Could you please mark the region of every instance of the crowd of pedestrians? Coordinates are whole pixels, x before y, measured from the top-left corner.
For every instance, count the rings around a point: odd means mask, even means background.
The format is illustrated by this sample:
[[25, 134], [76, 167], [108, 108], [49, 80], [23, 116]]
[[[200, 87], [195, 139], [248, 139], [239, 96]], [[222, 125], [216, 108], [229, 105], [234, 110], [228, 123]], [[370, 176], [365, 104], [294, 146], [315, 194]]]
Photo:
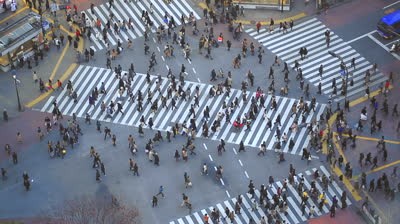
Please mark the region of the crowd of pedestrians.
[[[183, 63], [180, 70], [176, 75], [170, 68], [167, 75], [170, 82], [166, 95], [161, 92], [162, 79], [159, 75], [154, 82], [149, 75], [157, 64], [155, 51], [150, 53], [150, 48], [146, 42], [144, 48], [144, 55], [150, 55], [146, 80], [149, 87], [147, 92], [133, 91], [133, 80], [136, 74], [133, 62], [124, 73], [121, 65], [113, 65], [114, 60], [123, 50], [122, 44], [119, 40], [116, 49], [110, 49], [108, 44], [106, 67], [114, 70], [118, 82], [117, 88], [119, 95], [117, 102], [99, 102], [98, 96], [112, 91], [102, 82], [100, 89], [93, 88], [88, 100], [90, 107], [100, 104], [102, 113], [111, 119], [117, 114], [124, 113], [124, 101], [128, 100], [134, 103], [137, 111], [141, 112], [148, 106], [155, 115], [160, 109], [176, 110], [179, 101], [191, 101], [189, 112], [183, 124], [177, 123], [163, 135], [160, 131], [154, 131], [154, 137], [147, 140], [143, 151], [138, 148], [134, 135], [128, 135], [128, 148], [131, 153], [128, 163], [133, 176], [139, 176], [140, 172], [138, 163], [134, 157], [144, 152], [149, 161], [156, 166], [162, 165], [160, 156], [155, 148], [162, 142], [169, 142], [178, 136], [185, 136], [186, 142], [180, 150], [176, 149], [172, 155], [174, 160], [188, 162], [190, 157], [196, 156], [195, 137], [198, 131], [206, 138], [221, 129], [222, 122], [231, 124], [233, 128], [251, 130], [251, 126], [258, 114], [262, 113], [264, 123], [275, 135], [273, 150], [279, 154], [278, 163], [285, 161], [282, 149], [288, 143], [289, 150], [293, 150], [296, 143], [292, 138], [288, 138], [289, 133], [282, 133], [280, 114], [273, 120], [267, 115], [270, 110], [276, 111], [279, 106], [274, 96], [270, 108], [265, 108], [266, 94], [275, 94], [275, 78], [277, 71], [282, 69], [284, 85], [280, 90], [282, 95], [287, 95], [290, 70], [287, 63], [282, 61], [276, 56], [269, 68], [268, 78], [271, 82], [265, 91], [262, 86], [257, 87], [256, 96], [248, 98], [247, 89], [254, 86], [256, 76], [249, 70], [241, 83], [242, 99], [235, 98], [230, 104], [225, 103], [214, 120], [209, 125], [210, 109], [207, 105], [203, 110], [199, 110], [200, 86], [185, 89], [186, 68]], [[371, 98], [368, 85], [371, 72], [376, 72], [377, 64], [365, 74], [366, 97], [370, 98], [371, 106], [362, 108], [355, 130], [348, 124], [347, 113], [351, 110], [347, 99], [343, 107], [338, 102], [336, 110], [329, 104], [327, 111], [318, 118], [307, 122], [310, 112], [315, 111], [316, 98], [311, 96], [311, 101], [307, 102], [310, 97], [310, 90], [308, 84], [304, 87], [304, 80], [300, 63], [308, 54], [306, 47], [300, 47], [300, 58], [295, 62], [296, 78], [303, 93], [291, 107], [291, 116], [295, 118], [289, 130], [293, 133], [305, 128], [310, 138], [310, 147], [303, 149], [301, 159], [310, 163], [312, 152], [316, 153], [321, 151], [325, 142], [328, 147], [327, 161], [333, 166], [338, 165], [344, 172], [347, 178], [353, 178], [353, 164], [345, 163], [341, 155], [337, 158], [333, 144], [338, 143], [344, 151], [349, 144], [351, 148], [356, 148], [357, 135], [352, 132], [362, 132], [366, 123], [370, 121], [370, 133], [380, 132], [383, 128], [382, 120], [376, 118], [378, 113], [397, 119], [397, 133], [400, 129], [400, 124], [397, 104], [390, 105], [386, 97], [394, 75], [380, 89], [385, 95], [381, 107], [376, 97]], [[148, 11], [144, 10], [142, 17], [147, 30], [144, 35], [147, 43], [152, 29], [156, 29], [157, 44], [165, 44], [163, 54], [167, 57], [174, 57], [174, 46], [181, 48], [185, 58], [191, 60], [192, 47], [186, 42], [186, 24], [192, 27], [192, 34], [199, 36], [199, 53], [206, 49], [205, 58], [212, 59], [212, 49], [226, 43], [228, 52], [231, 46], [231, 40], [225, 41], [222, 33], [216, 36], [212, 25], [220, 21], [227, 22], [233, 38], [239, 40], [243, 28], [240, 23], [235, 29], [232, 22], [239, 14], [243, 14], [243, 9], [230, 5], [227, 13], [220, 18], [212, 11], [204, 10], [205, 22], [203, 35], [199, 30], [192, 14], [182, 17], [183, 26], [178, 30], [172, 18], [167, 25], [154, 28]], [[333, 177], [321, 175], [316, 170], [309, 192], [304, 187], [304, 177], [297, 175], [294, 166], [290, 164], [288, 177], [283, 180], [283, 187], [277, 189], [277, 194], [269, 195], [264, 184], [260, 186], [260, 201], [252, 200], [252, 210], [260, 207], [266, 211], [267, 217], [262, 217], [261, 223], [282, 223], [280, 216], [287, 213], [288, 207], [286, 191], [289, 185], [297, 191], [302, 201], [301, 206], [302, 216], [313, 217], [326, 203], [325, 192], [317, 189], [316, 183], [321, 184], [326, 191]], [[55, 129], [59, 130], [59, 140], [47, 142], [48, 153], [51, 158], [63, 158], [79, 143], [79, 139], [83, 134], [75, 114], [65, 122], [55, 100], [53, 106], [52, 119], [46, 116], [44, 130], [39, 126], [36, 131], [39, 140], [43, 140], [44, 134]], [[377, 152], [359, 153], [359, 165], [365, 171], [360, 176], [361, 187], [365, 188], [367, 184], [366, 166], [373, 170], [386, 161], [388, 155], [384, 135], [376, 146]], [[215, 82], [208, 90], [209, 97], [216, 97], [224, 94], [229, 97], [234, 77], [229, 70], [225, 76], [224, 71], [212, 69], [210, 81]], [[262, 63], [264, 51], [261, 46], [256, 47], [253, 42], [242, 39], [242, 52], [233, 58], [233, 69], [240, 68], [242, 61], [242, 57], [257, 56], [258, 63]], [[71, 22], [83, 25], [76, 33], [74, 45], [82, 35], [91, 38], [92, 27], [99, 23], [88, 19], [83, 12], [79, 15], [75, 8], [68, 13]], [[387, 199], [394, 199], [395, 185], [385, 172], [375, 183], [375, 179], [369, 180], [368, 191], [372, 192], [383, 189]], [[208, 222], [209, 218], [215, 221], [228, 218], [232, 223], [236, 215], [241, 213], [242, 206], [241, 195], [238, 195], [234, 211], [226, 207], [224, 215], [215, 210], [210, 214], [204, 214], [203, 219]], [[95, 171], [95, 180], [100, 183], [106, 175], [105, 165], [96, 147], [92, 145], [87, 156], [92, 159], [92, 167]], [[102, 40], [107, 43], [107, 31], [112, 30], [117, 33], [122, 29], [133, 29], [131, 21], [116, 22], [111, 12], [108, 21], [103, 31]], [[104, 136], [104, 141], [111, 140], [112, 146], [116, 147], [118, 137], [106, 125], [102, 130], [100, 121], [96, 121], [96, 130]], [[339, 199], [334, 198], [330, 209], [331, 217], [335, 216], [336, 208], [347, 208], [345, 190]], [[153, 116], [146, 118], [141, 116], [138, 131], [139, 138], [144, 136], [144, 126], [152, 130], [154, 125]], [[5, 144], [5, 150], [12, 159], [14, 164], [18, 164], [18, 155], [9, 144]], [[158, 207], [158, 196], [164, 197], [164, 186], [161, 185], [151, 201], [153, 207]], [[76, 103], [79, 96], [69, 80], [66, 86], [69, 95]], [[237, 117], [230, 117], [242, 107], [241, 101], [251, 104], [249, 109]], [[293, 29], [293, 21], [281, 23], [279, 29], [284, 33]], [[182, 192], [182, 205], [191, 211], [192, 205], [188, 196]], [[23, 184], [26, 190], [30, 189], [31, 180], [28, 173], [23, 172]], [[193, 186], [191, 178], [185, 171], [184, 176], [184, 185], [187, 189]], [[222, 138], [217, 148], [217, 154], [222, 156], [225, 151], [225, 142]], [[263, 141], [257, 154], [262, 157], [267, 153], [266, 142]], [[215, 176], [218, 181], [223, 178], [223, 167], [218, 165]], [[335, 126], [330, 128], [327, 122], [336, 111], [337, 117]], [[333, 78], [332, 85], [334, 95], [339, 88], [345, 94], [345, 84], [338, 88]], [[91, 49], [85, 49], [85, 60], [89, 61], [94, 55]], [[255, 184], [250, 180], [248, 193], [254, 198]], [[43, 80], [37, 78], [37, 72], [33, 72], [34, 81], [38, 80], [41, 90], [45, 89]], [[203, 176], [209, 174], [208, 165], [204, 163], [201, 168]], [[327, 49], [330, 43], [330, 32], [326, 30], [325, 34]], [[239, 152], [247, 152], [242, 140], [239, 145]], [[85, 124], [91, 125], [90, 113], [85, 116]], [[7, 179], [7, 169], [1, 168], [3, 180]], [[396, 166], [389, 177], [398, 177]], [[319, 68], [319, 74], [323, 77], [324, 67], [322, 63]], [[272, 19], [269, 28], [270, 32], [274, 32], [274, 23]], [[17, 142], [22, 142], [22, 134], [17, 133]], [[201, 127], [197, 127], [196, 119], [201, 117]], [[269, 176], [269, 186], [274, 182], [274, 178]], [[126, 48], [132, 48], [132, 42], [128, 41]], [[8, 116], [4, 111], [3, 116], [4, 120], [8, 120]], [[356, 68], [356, 62], [352, 59], [352, 68]], [[48, 80], [49, 88], [53, 88], [52, 81]], [[338, 138], [334, 139], [334, 131], [338, 132]], [[58, 88], [63, 88], [61, 82], [57, 82]], [[320, 83], [317, 93], [322, 94]], [[156, 85], [153, 92], [150, 85]], [[109, 9], [114, 3], [110, 0]], [[68, 37], [70, 45], [73, 39]], [[396, 186], [400, 191], [400, 183]], [[261, 30], [258, 23], [257, 31]]]

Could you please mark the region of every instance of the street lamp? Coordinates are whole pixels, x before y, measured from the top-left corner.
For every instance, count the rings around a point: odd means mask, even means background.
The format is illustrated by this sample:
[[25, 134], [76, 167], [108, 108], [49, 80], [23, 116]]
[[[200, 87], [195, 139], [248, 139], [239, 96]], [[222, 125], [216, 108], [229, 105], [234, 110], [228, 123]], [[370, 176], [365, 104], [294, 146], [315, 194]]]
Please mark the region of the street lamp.
[[343, 90], [345, 97], [345, 102], [347, 99], [347, 93], [348, 77], [348, 68], [346, 64], [344, 62], [342, 57], [331, 51], [328, 51], [329, 54], [333, 57], [338, 58], [341, 62], [341, 70], [343, 65], [344, 71], [343, 71], [345, 74], [345, 83], [343, 85]]
[[18, 105], [18, 110], [21, 111], [22, 111], [22, 110], [19, 94], [18, 83], [20, 83], [20, 80], [17, 79], [16, 75], [13, 75], [14, 82], [16, 90]]

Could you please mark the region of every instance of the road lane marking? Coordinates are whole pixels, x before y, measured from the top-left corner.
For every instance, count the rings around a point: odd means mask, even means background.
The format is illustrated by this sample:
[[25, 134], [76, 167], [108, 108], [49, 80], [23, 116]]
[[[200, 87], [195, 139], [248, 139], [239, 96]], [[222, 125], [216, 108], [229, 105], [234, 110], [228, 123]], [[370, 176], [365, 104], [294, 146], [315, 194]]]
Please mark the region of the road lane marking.
[[386, 9], [396, 4], [400, 3], [400, 1], [397, 1], [384, 7], [382, 8], [385, 9]]
[[240, 159], [238, 160], [241, 166], [243, 167], [243, 165]]
[[[35, 99], [27, 103], [25, 106], [30, 108], [32, 107], [49, 96], [53, 91], [54, 90], [50, 90], [40, 95]], [[70, 65], [66, 71], [59, 79], [62, 83], [63, 82], [70, 76], [72, 72], [78, 66], [76, 65], [78, 64], [74, 63]]]
[[212, 162], [213, 162], [213, 160], [210, 154], [209, 153], [209, 157]]
[[246, 170], [245, 172], [244, 172], [247, 178], [249, 179], [249, 176]]
[[369, 34], [368, 37], [373, 41], [380, 46], [385, 50], [388, 52], [394, 57], [399, 60], [400, 60], [400, 56], [396, 54], [392, 54], [389, 49], [388, 47], [387, 47], [382, 43], [374, 37], [373, 36]]
[[203, 143], [204, 148], [207, 150], [208, 150], [207, 145], [206, 147], [205, 143]]
[[376, 30], [372, 31], [368, 33], [362, 35], [351, 40], [346, 42], [348, 44], [349, 44], [356, 41], [368, 36], [368, 35], [372, 34], [376, 32]]

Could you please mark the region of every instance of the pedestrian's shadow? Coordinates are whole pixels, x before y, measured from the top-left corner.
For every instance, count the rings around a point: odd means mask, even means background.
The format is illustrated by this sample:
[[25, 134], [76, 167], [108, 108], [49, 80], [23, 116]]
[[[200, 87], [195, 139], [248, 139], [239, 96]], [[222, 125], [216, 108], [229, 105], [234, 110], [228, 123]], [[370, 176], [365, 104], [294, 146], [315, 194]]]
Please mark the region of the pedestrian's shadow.
[[111, 202], [113, 194], [110, 192], [109, 187], [103, 182], [99, 182], [98, 185], [96, 192], [94, 194], [95, 198], [101, 199], [105, 199], [107, 201], [109, 200]]

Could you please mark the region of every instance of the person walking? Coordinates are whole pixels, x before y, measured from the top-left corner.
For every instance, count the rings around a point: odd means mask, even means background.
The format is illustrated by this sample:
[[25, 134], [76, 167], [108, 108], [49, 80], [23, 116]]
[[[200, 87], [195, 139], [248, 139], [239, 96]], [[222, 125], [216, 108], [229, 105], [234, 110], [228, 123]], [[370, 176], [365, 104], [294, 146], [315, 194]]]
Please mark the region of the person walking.
[[243, 140], [242, 140], [239, 145], [239, 152], [244, 151], [245, 153], [246, 150], [245, 149]]
[[18, 164], [18, 156], [16, 152], [14, 151], [13, 150], [12, 155], [13, 164]]
[[139, 170], [137, 163], [134, 163], [133, 168], [133, 175], [135, 176], [139, 176], [138, 168]]
[[158, 203], [158, 199], [156, 195], [155, 194], [152, 198], [152, 205], [153, 209], [155, 207], [157, 207]]
[[161, 195], [163, 199], [165, 196], [163, 192], [164, 192], [164, 187], [162, 185], [159, 187], [159, 191], [156, 195], [156, 196]]
[[333, 218], [335, 217], [336, 209], [336, 208], [333, 204], [330, 208], [330, 217]]
[[28, 191], [30, 190], [30, 181], [31, 183], [29, 176], [25, 170], [23, 173], [23, 184], [27, 192]]
[[372, 161], [373, 165], [371, 168], [371, 170], [372, 170], [377, 167], [378, 167], [377, 162], [378, 162], [378, 158], [376, 155], [373, 159], [373, 163]]
[[328, 49], [330, 46], [330, 31], [328, 30], [326, 30], [324, 34], [325, 36], [326, 44]]
[[106, 176], [105, 167], [103, 162], [100, 162], [100, 168], [103, 175]]

